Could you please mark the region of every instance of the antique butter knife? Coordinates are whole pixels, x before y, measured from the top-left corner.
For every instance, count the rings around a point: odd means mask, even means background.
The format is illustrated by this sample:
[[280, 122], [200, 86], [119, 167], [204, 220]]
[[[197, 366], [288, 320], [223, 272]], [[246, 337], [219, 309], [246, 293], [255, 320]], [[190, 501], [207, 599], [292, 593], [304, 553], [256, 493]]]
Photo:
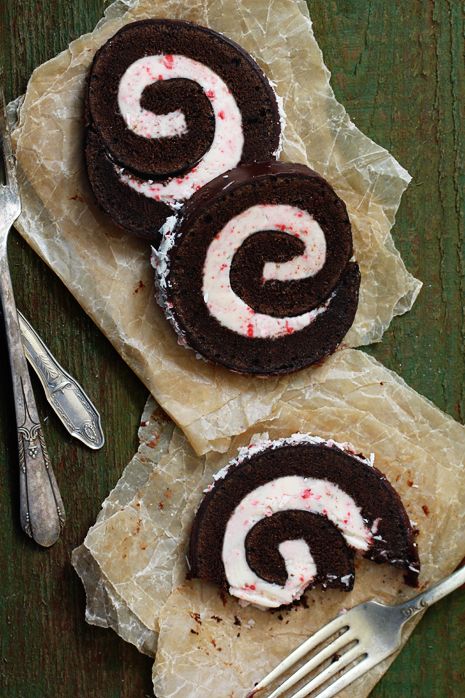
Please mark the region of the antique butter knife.
[[78, 382], [67, 373], [58, 362], [24, 316], [18, 310], [18, 315], [24, 350], [26, 357], [38, 376], [43, 387], [48, 401], [70, 434], [81, 441], [90, 448], [99, 450], [104, 444], [104, 437], [101, 425], [100, 415]]

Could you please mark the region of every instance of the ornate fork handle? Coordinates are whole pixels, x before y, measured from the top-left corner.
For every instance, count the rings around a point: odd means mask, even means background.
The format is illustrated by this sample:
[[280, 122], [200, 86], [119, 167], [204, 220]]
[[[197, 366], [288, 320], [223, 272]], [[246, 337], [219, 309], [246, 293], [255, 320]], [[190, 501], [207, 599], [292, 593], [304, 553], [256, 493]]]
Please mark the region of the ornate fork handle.
[[429, 607], [456, 589], [465, 584], [465, 566], [462, 567], [429, 589], [400, 605], [398, 607], [404, 619], [408, 620], [415, 615]]
[[5, 249], [0, 258], [0, 290], [11, 368], [17, 427], [20, 468], [20, 519], [23, 530], [41, 546], [48, 547], [55, 543], [59, 536], [65, 521], [64, 508], [53, 471], [50, 464], [39, 419], [23, 349], [7, 259]]
[[18, 318], [22, 336], [22, 342], [25, 354], [40, 379], [48, 401], [70, 434], [84, 443], [91, 449], [100, 449], [104, 443], [104, 437], [101, 425], [100, 415], [78, 382], [68, 373], [61, 366], [27, 320], [18, 312]]

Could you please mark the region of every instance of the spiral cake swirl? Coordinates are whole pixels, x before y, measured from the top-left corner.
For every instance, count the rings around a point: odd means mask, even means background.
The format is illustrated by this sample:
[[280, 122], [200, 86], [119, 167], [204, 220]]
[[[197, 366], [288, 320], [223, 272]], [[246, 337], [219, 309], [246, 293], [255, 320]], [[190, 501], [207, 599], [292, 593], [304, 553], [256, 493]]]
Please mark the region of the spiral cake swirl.
[[360, 279], [358, 265], [352, 261], [352, 233], [345, 205], [321, 176], [303, 165], [275, 162], [240, 166], [213, 180], [188, 201], [179, 220], [171, 218], [165, 230], [165, 239], [153, 258], [158, 286], [158, 300], [182, 341], [206, 358], [239, 372], [266, 375], [294, 371], [318, 361], [334, 351], [350, 328], [357, 308]]
[[252, 58], [234, 42], [211, 30], [188, 22], [169, 20], [144, 20], [125, 25], [96, 54], [89, 75], [87, 101], [86, 161], [90, 183], [100, 206], [122, 227], [140, 236], [153, 239], [168, 215], [210, 180], [239, 164], [273, 157], [278, 152], [281, 131], [280, 114], [276, 97], [270, 83]]
[[200, 577], [218, 584], [243, 601], [263, 607], [277, 607], [299, 599], [306, 588], [319, 584], [351, 591], [354, 581], [354, 551], [378, 563], [386, 562], [405, 570], [405, 581], [416, 587], [420, 565], [411, 524], [399, 497], [384, 475], [362, 456], [354, 454], [350, 444], [340, 444], [304, 434], [295, 434], [289, 438], [264, 442], [241, 450], [239, 456], [215, 476], [215, 481], [208, 489], [195, 517], [191, 534], [188, 560], [192, 577]]

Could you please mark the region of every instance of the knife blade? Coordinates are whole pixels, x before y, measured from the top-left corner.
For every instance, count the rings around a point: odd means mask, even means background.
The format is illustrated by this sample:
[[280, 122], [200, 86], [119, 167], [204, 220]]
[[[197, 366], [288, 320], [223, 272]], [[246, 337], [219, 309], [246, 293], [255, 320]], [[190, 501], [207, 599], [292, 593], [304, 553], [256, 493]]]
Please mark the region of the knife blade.
[[30, 364], [35, 371], [43, 387], [47, 400], [69, 433], [92, 449], [100, 449], [104, 444], [105, 440], [101, 425], [100, 415], [95, 407], [78, 382], [68, 374], [58, 362], [40, 337], [23, 315], [18, 310], [18, 315], [25, 355]]

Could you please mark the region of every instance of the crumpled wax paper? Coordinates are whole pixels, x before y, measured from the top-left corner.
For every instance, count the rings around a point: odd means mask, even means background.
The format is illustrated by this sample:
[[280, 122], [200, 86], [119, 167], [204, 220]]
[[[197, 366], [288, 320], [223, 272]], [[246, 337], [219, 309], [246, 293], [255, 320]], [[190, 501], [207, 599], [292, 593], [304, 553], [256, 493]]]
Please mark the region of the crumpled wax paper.
[[[264, 379], [241, 376], [196, 359], [194, 353], [179, 346], [172, 331], [155, 302], [148, 244], [123, 233], [97, 208], [87, 182], [83, 162], [83, 97], [86, 72], [96, 50], [126, 22], [147, 17], [187, 18], [225, 33], [251, 52], [282, 95], [287, 116], [282, 159], [307, 163], [326, 177], [347, 204], [353, 228], [355, 251], [362, 270], [361, 300], [355, 322], [344, 342], [352, 347], [379, 341], [393, 316], [410, 310], [421, 284], [408, 273], [394, 245], [390, 232], [402, 193], [410, 177], [387, 151], [374, 143], [356, 128], [341, 105], [337, 102], [329, 83], [330, 75], [314, 37], [306, 3], [302, 0], [119, 0], [108, 7], [106, 15], [94, 31], [72, 42], [68, 49], [33, 72], [19, 115], [19, 124], [14, 133], [23, 207], [17, 227], [36, 252], [51, 266], [165, 410], [185, 432], [197, 453], [228, 450], [231, 438], [270, 415], [287, 386], [288, 377]], [[304, 380], [311, 380], [311, 369], [306, 370]]]
[[[198, 581], [184, 582], [186, 567], [185, 555], [190, 527], [204, 488], [211, 482], [213, 474], [258, 433], [278, 438], [300, 431], [353, 443], [357, 450], [375, 455], [375, 465], [384, 472], [401, 496], [410, 517], [419, 530], [418, 543], [422, 567], [420, 582], [423, 589], [452, 571], [465, 555], [465, 541], [463, 537], [465, 482], [465, 428], [406, 385], [401, 378], [361, 351], [347, 348], [334, 354], [320, 368], [293, 376], [285, 392], [277, 402], [273, 414], [233, 440], [228, 452], [196, 456], [183, 433], [158, 417], [154, 401], [150, 399], [142, 418], [141, 446], [81, 546], [74, 552], [73, 562], [83, 580], [88, 596], [88, 619], [91, 623], [96, 588], [110, 589], [99, 599], [97, 616], [147, 653], [154, 651], [158, 634], [158, 646], [154, 668], [154, 685], [157, 698], [177, 696], [202, 697], [208, 692], [220, 698], [244, 698], [248, 689], [305, 638], [341, 611], [369, 598], [395, 604], [417, 593], [403, 583], [402, 572], [387, 565], [378, 565], [362, 559], [357, 562], [355, 589], [350, 593], [317, 590], [307, 593], [307, 605], [280, 612], [265, 612], [250, 607], [242, 608], [234, 598], [227, 598], [214, 586]], [[388, 667], [392, 658], [371, 671], [345, 694], [364, 698]], [[413, 629], [414, 620], [403, 638]], [[110, 608], [107, 618], [105, 604]]]

